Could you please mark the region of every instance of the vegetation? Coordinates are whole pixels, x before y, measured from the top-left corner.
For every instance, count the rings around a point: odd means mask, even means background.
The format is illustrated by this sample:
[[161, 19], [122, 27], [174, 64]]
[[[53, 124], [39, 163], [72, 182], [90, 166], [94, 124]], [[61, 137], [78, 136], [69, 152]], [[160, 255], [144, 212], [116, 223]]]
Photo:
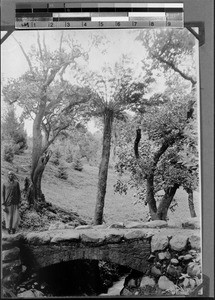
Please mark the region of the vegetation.
[[[67, 181], [68, 177], [62, 160], [72, 163], [75, 170], [82, 171], [83, 167], [81, 159], [85, 158], [87, 162], [97, 164], [100, 158], [94, 219], [94, 224], [101, 224], [104, 220], [104, 209], [111, 152], [112, 150], [114, 165], [117, 158], [116, 169], [120, 176], [124, 174], [131, 177], [124, 183], [120, 178], [116, 185], [116, 191], [127, 192], [128, 187], [136, 188], [138, 198], [148, 205], [151, 219], [166, 219], [177, 190], [182, 187], [187, 191], [191, 216], [196, 216], [193, 200], [193, 193], [198, 187], [198, 166], [199, 156], [198, 152], [197, 121], [195, 51], [194, 37], [185, 30], [159, 29], [154, 31], [144, 30], [132, 32], [143, 51], [143, 58], [135, 63], [131, 55], [122, 51], [121, 56], [115, 62], [107, 61], [96, 70], [90, 67], [90, 56], [91, 50], [69, 35], [65, 37], [63, 33], [59, 36], [58, 45], [54, 50], [48, 47], [47, 40], [38, 33], [35, 45], [28, 53], [19, 41], [17, 42], [28, 64], [29, 70], [16, 79], [11, 79], [3, 86], [3, 95], [5, 103], [19, 105], [22, 109], [22, 121], [30, 117], [33, 121], [33, 136], [30, 193], [35, 206], [45, 199], [41, 186], [43, 174], [50, 159], [58, 168], [56, 176]], [[92, 34], [90, 38], [90, 46], [94, 46], [103, 57], [107, 54], [110, 41], [106, 35]], [[93, 118], [97, 119], [102, 129], [102, 137], [90, 134], [86, 127], [86, 123]], [[161, 77], [163, 81], [163, 87], [158, 88]], [[157, 194], [163, 191], [163, 196]]]

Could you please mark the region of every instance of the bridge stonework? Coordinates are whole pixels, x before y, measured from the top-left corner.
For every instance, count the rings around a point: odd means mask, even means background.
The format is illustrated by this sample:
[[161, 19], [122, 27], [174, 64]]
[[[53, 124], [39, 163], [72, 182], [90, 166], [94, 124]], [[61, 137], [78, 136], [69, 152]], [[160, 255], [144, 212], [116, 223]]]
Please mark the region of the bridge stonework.
[[144, 273], [149, 265], [148, 260], [151, 250], [150, 239], [152, 238], [145, 233], [138, 230], [98, 230], [89, 229], [85, 230], [68, 230], [38, 233], [36, 234], [32, 233], [25, 236], [22, 243], [20, 251], [23, 263], [28, 266], [30, 261], [32, 267], [37, 269], [62, 262], [77, 260], [101, 260], [129, 267]]
[[149, 260], [151, 253], [161, 252], [168, 248], [173, 251], [180, 252], [184, 250], [187, 246], [201, 252], [201, 243], [199, 226], [190, 226], [182, 228], [173, 227], [165, 221], [154, 221], [147, 223], [132, 223], [123, 228], [117, 227], [106, 227], [102, 225], [94, 226], [79, 226], [75, 228], [50, 230], [41, 232], [18, 233], [14, 235], [2, 235], [2, 266], [3, 276], [2, 283], [9, 286], [17, 282], [28, 269], [38, 269], [62, 262], [77, 260], [100, 260], [110, 262], [129, 267], [133, 269], [144, 273], [150, 266]]

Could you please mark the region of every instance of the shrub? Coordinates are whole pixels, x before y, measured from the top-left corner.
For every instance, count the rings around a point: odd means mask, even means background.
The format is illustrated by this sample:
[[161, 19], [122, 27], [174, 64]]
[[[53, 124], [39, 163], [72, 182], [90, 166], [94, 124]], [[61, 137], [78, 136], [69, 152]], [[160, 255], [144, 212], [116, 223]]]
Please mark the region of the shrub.
[[73, 162], [73, 157], [72, 153], [69, 153], [68, 155], [67, 153], [66, 162], [71, 163]]
[[52, 157], [51, 161], [54, 165], [58, 166], [60, 164], [60, 160], [58, 159], [60, 159], [62, 155], [59, 149], [56, 149], [53, 154]]
[[73, 167], [75, 170], [82, 171], [83, 169], [83, 165], [79, 156], [76, 156], [73, 163]]
[[14, 158], [14, 150], [12, 145], [10, 144], [6, 144], [4, 147], [3, 156], [5, 161], [10, 162], [8, 163], [12, 163]]
[[56, 177], [62, 179], [67, 180], [68, 179], [68, 175], [66, 169], [63, 165], [62, 165], [58, 167], [58, 170], [56, 174], [55, 175]]

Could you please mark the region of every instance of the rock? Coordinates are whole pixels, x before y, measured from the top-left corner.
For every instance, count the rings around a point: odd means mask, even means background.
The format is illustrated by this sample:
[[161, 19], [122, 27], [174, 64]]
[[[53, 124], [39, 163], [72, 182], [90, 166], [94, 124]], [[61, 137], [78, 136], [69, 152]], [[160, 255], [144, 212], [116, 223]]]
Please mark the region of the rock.
[[22, 265], [22, 273], [25, 273], [27, 269], [28, 268], [24, 265]]
[[199, 265], [196, 263], [192, 262], [188, 264], [187, 270], [187, 274], [192, 277], [193, 277], [197, 276], [201, 274], [201, 269]]
[[106, 224], [102, 224], [100, 225], [93, 225], [93, 229], [106, 229], [107, 227], [107, 225]]
[[137, 239], [141, 238], [146, 237], [146, 236], [145, 232], [144, 232], [140, 230], [131, 230], [133, 231], [129, 231], [124, 234], [124, 238], [127, 240], [133, 239]]
[[156, 276], [161, 276], [162, 275], [161, 270], [154, 266], [151, 268], [151, 273]]
[[165, 252], [162, 252], [158, 253], [158, 259], [160, 260], [164, 260], [166, 257], [166, 253]]
[[170, 262], [172, 263], [170, 264], [177, 265], [178, 265], [179, 261], [175, 258], [172, 258]]
[[6, 250], [3, 250], [2, 253], [2, 261], [5, 262], [19, 259], [20, 251], [21, 250], [17, 247], [14, 247], [14, 248]]
[[6, 263], [3, 262], [2, 265], [2, 270], [3, 276], [9, 275], [10, 273], [15, 272], [19, 272], [17, 273], [21, 272], [22, 268], [21, 264], [21, 260], [19, 259], [17, 260]]
[[200, 221], [198, 217], [194, 217], [196, 218], [190, 218], [186, 221], [182, 223], [182, 228], [196, 229], [200, 229], [201, 226]]
[[51, 239], [51, 235], [49, 231], [46, 231], [42, 232], [31, 232], [26, 234], [25, 238], [29, 244], [38, 245], [43, 244], [47, 244], [49, 243]]
[[116, 243], [120, 241], [121, 241], [124, 236], [123, 232], [121, 232], [116, 229], [111, 229], [113, 230], [110, 230], [105, 233], [106, 237], [106, 242], [109, 243]]
[[185, 278], [183, 282], [183, 285], [185, 288], [189, 286], [189, 282], [190, 282], [189, 278]]
[[120, 295], [123, 296], [129, 296], [133, 295], [132, 292], [131, 292], [126, 288], [125, 287], [121, 290]]
[[142, 279], [140, 285], [141, 288], [148, 286], [154, 287], [155, 285], [155, 280], [152, 278], [148, 276], [146, 276], [142, 277]]
[[63, 241], [78, 241], [80, 238], [80, 233], [77, 231], [71, 230], [73, 231], [66, 230], [58, 233], [56, 233], [56, 234], [51, 240], [50, 242], [53, 243], [57, 243]]
[[83, 233], [80, 234], [81, 240], [82, 242], [86, 242], [86, 243], [90, 242], [99, 243], [103, 242], [105, 239], [105, 234], [101, 232], [97, 231], [99, 232], [94, 231], [91, 231]]
[[174, 291], [175, 289], [174, 283], [171, 281], [165, 276], [161, 276], [158, 281], [158, 287], [163, 290], [169, 290]]
[[145, 223], [143, 222], [133, 222], [135, 221], [127, 223], [125, 227], [129, 229], [136, 228], [144, 228], [145, 227]]
[[133, 288], [136, 287], [136, 283], [135, 279], [130, 279], [127, 284], [127, 287]]
[[175, 277], [179, 277], [181, 273], [181, 269], [173, 265], [169, 265], [167, 268], [167, 273], [172, 276]]
[[185, 236], [181, 234], [182, 235], [177, 235], [173, 236], [171, 240], [170, 241], [170, 245], [171, 249], [177, 251], [181, 251], [185, 249], [186, 247], [188, 238]]
[[112, 224], [107, 228], [125, 228], [124, 223], [122, 222], [118, 222], [116, 223]]
[[178, 260], [183, 260], [184, 256], [185, 255], [180, 255], [178, 258]]
[[18, 294], [17, 297], [26, 298], [42, 297], [46, 296], [42, 293], [42, 292], [35, 289], [30, 289], [32, 290], [28, 290]]
[[148, 259], [149, 262], [153, 262], [156, 256], [152, 254], [151, 254]]
[[188, 261], [193, 259], [193, 258], [191, 254], [187, 254], [183, 257], [184, 261]]
[[193, 249], [192, 248], [189, 252], [189, 254], [192, 254], [190, 255], [195, 256], [197, 253], [197, 251]]
[[91, 229], [94, 227], [91, 225], [80, 225], [75, 228], [76, 230], [85, 229]]
[[168, 237], [165, 235], [159, 234], [152, 236], [151, 245], [151, 252], [162, 250], [163, 250], [168, 246], [169, 240], [168, 242]]
[[163, 220], [153, 220], [155, 221], [146, 222], [144, 223], [144, 227], [149, 228], [163, 228], [168, 226], [167, 222]]
[[196, 250], [200, 250], [201, 248], [200, 236], [198, 235], [193, 235], [189, 237], [189, 241], [192, 249]]

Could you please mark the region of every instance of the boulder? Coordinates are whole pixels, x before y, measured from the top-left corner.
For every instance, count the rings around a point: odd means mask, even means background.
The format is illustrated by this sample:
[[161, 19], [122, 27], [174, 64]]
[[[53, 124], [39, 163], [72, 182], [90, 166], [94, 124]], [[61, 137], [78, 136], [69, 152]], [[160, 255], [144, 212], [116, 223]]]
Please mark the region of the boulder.
[[175, 286], [173, 282], [169, 280], [166, 276], [161, 276], [158, 281], [158, 287], [162, 290], [169, 290], [173, 291], [175, 290]]
[[185, 249], [187, 245], [187, 243], [188, 237], [185, 236], [181, 234], [179, 235], [177, 235], [173, 236], [171, 240], [170, 241], [170, 245], [171, 249], [177, 251], [181, 251]]
[[193, 258], [191, 254], [186, 254], [185, 256], [184, 254], [184, 258], [183, 256], [184, 261], [189, 261], [193, 259], [191, 258]]
[[51, 233], [49, 231], [46, 231], [42, 232], [31, 232], [26, 234], [25, 238], [29, 244], [37, 245], [40, 244], [48, 244], [50, 242], [51, 238]]
[[123, 237], [124, 236], [122, 232], [118, 232], [117, 230], [112, 230], [114, 231], [107, 232], [106, 235], [106, 242], [109, 243], [117, 243], [121, 241]]
[[158, 251], [166, 249], [167, 245], [168, 247], [169, 240], [168, 242], [168, 237], [165, 235], [161, 234], [157, 234], [153, 236], [151, 242], [151, 252]]
[[172, 276], [175, 277], [175, 278], [180, 276], [181, 274], [181, 267], [178, 267], [170, 264], [167, 268], [167, 273]]
[[142, 277], [142, 279], [140, 285], [141, 288], [148, 286], [154, 287], [155, 285], [155, 280], [152, 278], [148, 276], [146, 276]]
[[133, 288], [137, 287], [136, 284], [136, 283], [135, 279], [130, 279], [127, 284], [127, 287]]

